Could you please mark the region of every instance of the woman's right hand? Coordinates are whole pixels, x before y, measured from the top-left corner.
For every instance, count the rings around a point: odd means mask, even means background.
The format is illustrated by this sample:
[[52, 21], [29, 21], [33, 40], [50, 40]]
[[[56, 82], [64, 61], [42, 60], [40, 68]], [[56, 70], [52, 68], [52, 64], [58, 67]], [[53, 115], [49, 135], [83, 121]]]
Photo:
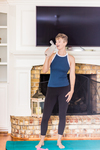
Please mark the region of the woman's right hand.
[[45, 51], [45, 52], [49, 50], [49, 49], [48, 47]]
[[[50, 56], [46, 56], [45, 60], [42, 71], [45, 73], [49, 70], [51, 62], [55, 54], [53, 54], [54, 52], [54, 50]], [[47, 48], [45, 52], [47, 52], [49, 48]]]
[[48, 47], [45, 51], [45, 55], [47, 58], [47, 54], [46, 53], [49, 49]]
[[45, 55], [46, 57], [50, 57], [54, 52], [54, 50], [51, 52], [46, 53], [49, 49], [48, 47], [45, 52]]

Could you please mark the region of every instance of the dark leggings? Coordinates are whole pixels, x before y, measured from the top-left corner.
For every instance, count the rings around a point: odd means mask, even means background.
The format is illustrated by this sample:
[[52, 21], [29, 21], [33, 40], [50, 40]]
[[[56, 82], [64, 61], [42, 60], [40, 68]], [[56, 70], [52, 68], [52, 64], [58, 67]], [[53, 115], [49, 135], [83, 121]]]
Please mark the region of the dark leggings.
[[67, 110], [68, 106], [68, 103], [66, 101], [67, 97], [64, 96], [69, 92], [70, 88], [69, 86], [64, 86], [66, 87], [47, 87], [47, 91], [45, 101], [44, 107], [43, 116], [41, 124], [41, 135], [46, 135], [47, 127], [48, 125], [48, 121], [52, 112], [54, 106], [57, 100], [58, 100], [59, 108], [59, 123], [58, 130], [58, 134], [62, 135], [65, 127], [66, 115]]

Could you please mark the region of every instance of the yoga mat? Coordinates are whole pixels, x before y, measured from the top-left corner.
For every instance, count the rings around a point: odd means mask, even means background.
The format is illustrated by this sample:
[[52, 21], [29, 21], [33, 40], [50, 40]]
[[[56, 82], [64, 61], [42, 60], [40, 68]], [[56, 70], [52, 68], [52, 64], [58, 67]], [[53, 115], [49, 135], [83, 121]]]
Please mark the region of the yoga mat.
[[[100, 150], [100, 140], [62, 140], [62, 144], [65, 146], [64, 150]], [[6, 144], [6, 149], [9, 150], [36, 150], [35, 146], [40, 142], [38, 141], [7, 141]], [[46, 149], [47, 148], [50, 150], [57, 150], [61, 149], [57, 146], [57, 141], [53, 140], [49, 141], [44, 141], [44, 143], [45, 145], [40, 148], [42, 148]]]

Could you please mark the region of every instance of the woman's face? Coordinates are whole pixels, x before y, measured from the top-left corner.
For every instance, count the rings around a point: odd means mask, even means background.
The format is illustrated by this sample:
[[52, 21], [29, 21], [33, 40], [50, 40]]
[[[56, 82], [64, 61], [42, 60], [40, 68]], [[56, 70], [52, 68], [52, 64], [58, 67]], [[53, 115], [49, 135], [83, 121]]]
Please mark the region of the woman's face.
[[56, 46], [58, 50], [60, 50], [64, 48], [65, 48], [65, 47], [67, 43], [68, 42], [65, 42], [62, 38], [58, 38], [57, 40], [56, 38]]

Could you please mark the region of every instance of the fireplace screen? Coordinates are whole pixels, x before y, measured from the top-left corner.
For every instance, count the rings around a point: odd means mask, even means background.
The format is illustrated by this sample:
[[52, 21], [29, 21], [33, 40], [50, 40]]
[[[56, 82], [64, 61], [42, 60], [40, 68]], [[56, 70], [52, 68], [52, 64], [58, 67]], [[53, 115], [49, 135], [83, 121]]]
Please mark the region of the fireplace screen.
[[[71, 115], [76, 115], [74, 114], [78, 115], [82, 114], [84, 115], [95, 114], [100, 113], [98, 105], [98, 101], [100, 101], [100, 82], [98, 82], [94, 80], [91, 79], [91, 76], [94, 76], [90, 74], [88, 75], [84, 75], [76, 74], [76, 76], [75, 87], [73, 96], [70, 102], [69, 103], [68, 112], [67, 110], [66, 114]], [[47, 86], [49, 78], [50, 75], [48, 74], [41, 74], [40, 77], [40, 84], [39, 84], [41, 91], [44, 94], [42, 95], [46, 95]], [[52, 115], [58, 115], [59, 111], [58, 102], [57, 102], [54, 107], [53, 112], [52, 110]], [[68, 77], [69, 79], [69, 74]]]

